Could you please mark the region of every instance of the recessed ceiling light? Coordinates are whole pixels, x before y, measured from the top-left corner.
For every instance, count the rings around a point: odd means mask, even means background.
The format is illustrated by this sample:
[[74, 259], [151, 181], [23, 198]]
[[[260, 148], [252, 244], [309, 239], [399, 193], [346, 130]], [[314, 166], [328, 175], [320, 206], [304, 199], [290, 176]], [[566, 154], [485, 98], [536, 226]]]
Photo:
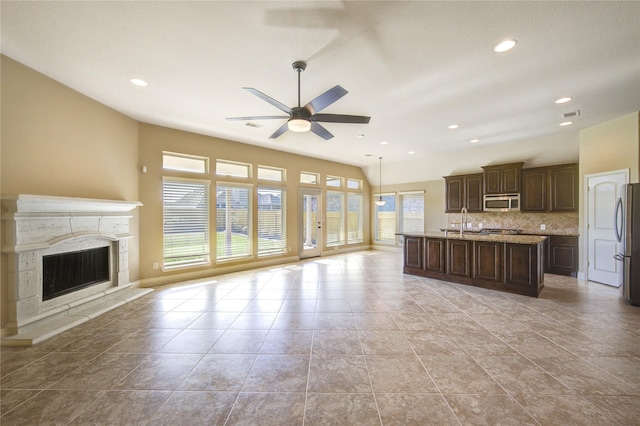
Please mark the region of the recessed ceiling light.
[[381, 141], [380, 143], [381, 145], [385, 145], [389, 143], [386, 141]]
[[554, 101], [557, 104], [561, 104], [566, 103], [572, 100], [572, 97], [562, 97]]
[[561, 126], [567, 126], [573, 124], [573, 122], [571, 121], [564, 121], [566, 122], [562, 122], [558, 125]]
[[412, 154], [411, 155], [415, 154], [415, 151], [409, 151], [408, 154]]
[[479, 142], [479, 139], [474, 139], [470, 140], [470, 143], [475, 143]]
[[357, 137], [360, 138], [364, 138], [365, 135], [363, 134], [358, 134]]
[[460, 126], [456, 124], [451, 124], [453, 125], [449, 125], [448, 128], [449, 129], [456, 129]]
[[133, 78], [129, 81], [133, 84], [137, 86], [144, 87], [148, 86], [148, 82], [144, 80], [136, 78]]
[[511, 49], [517, 44], [517, 40], [513, 39], [508, 39], [510, 40], [505, 40], [501, 42], [494, 47], [494, 52], [499, 53], [505, 52]]

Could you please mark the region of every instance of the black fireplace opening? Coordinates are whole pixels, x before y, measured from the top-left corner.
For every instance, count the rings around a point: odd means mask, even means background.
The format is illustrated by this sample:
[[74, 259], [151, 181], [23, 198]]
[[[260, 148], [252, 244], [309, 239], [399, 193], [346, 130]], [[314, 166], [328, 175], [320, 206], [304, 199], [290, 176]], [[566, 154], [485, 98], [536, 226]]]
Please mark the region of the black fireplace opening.
[[43, 256], [43, 300], [48, 300], [99, 283], [109, 281], [109, 246], [93, 249]]

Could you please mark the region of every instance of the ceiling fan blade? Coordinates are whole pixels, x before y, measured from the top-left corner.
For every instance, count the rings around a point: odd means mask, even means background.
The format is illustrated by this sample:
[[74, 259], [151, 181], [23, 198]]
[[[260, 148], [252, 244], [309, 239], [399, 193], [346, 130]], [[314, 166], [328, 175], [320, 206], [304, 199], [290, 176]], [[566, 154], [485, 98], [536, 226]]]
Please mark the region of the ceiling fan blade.
[[311, 129], [310, 129], [312, 132], [326, 140], [328, 140], [334, 137], [328, 130], [319, 124], [313, 121], [311, 123]]
[[226, 120], [235, 121], [248, 121], [254, 120], [275, 119], [287, 119], [290, 117], [288, 116], [252, 116], [250, 117], [230, 117], [226, 118]]
[[286, 123], [276, 130], [269, 138], [269, 139], [273, 139], [277, 138], [283, 134], [288, 130], [288, 122], [286, 122]]
[[316, 114], [309, 118], [311, 121], [322, 122], [347, 123], [364, 124], [368, 124], [370, 120], [369, 116], [346, 115], [338, 114]]
[[243, 89], [248, 91], [258, 97], [267, 102], [286, 113], [291, 114], [291, 109], [287, 106], [267, 95], [261, 92], [254, 88], [247, 87], [243, 87]]
[[312, 115], [322, 110], [335, 102], [348, 93], [349, 92], [337, 84], [336, 86], [320, 95], [308, 103], [304, 108], [308, 109]]

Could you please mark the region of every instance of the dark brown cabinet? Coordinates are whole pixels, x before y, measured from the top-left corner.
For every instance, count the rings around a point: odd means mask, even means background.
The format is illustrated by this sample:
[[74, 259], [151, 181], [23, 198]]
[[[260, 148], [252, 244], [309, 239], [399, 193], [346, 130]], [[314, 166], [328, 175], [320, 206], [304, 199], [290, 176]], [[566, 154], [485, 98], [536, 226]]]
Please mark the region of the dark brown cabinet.
[[468, 212], [482, 212], [483, 184], [483, 173], [476, 174], [449, 176], [445, 176], [445, 191], [446, 203], [445, 212], [449, 213], [456, 212], [460, 212], [463, 207], [467, 208]]
[[574, 212], [578, 210], [578, 201], [579, 197], [578, 188], [578, 163], [526, 169], [522, 169], [522, 185], [521, 210], [527, 212]]
[[576, 277], [578, 268], [578, 237], [570, 236], [548, 236], [545, 246], [546, 255], [545, 256], [545, 272], [561, 275]]
[[424, 270], [431, 273], [445, 275], [446, 271], [445, 256], [446, 244], [446, 240], [442, 239], [438, 239], [426, 238], [424, 245]]
[[404, 273], [486, 288], [538, 297], [544, 285], [543, 281], [544, 275], [543, 242], [528, 244], [518, 244], [495, 241], [474, 240], [446, 237], [442, 238], [427, 236], [404, 236]]
[[501, 283], [503, 276], [502, 266], [503, 264], [503, 243], [491, 242], [484, 242], [476, 241], [474, 249], [474, 280], [493, 283]]
[[473, 267], [473, 261], [472, 250], [473, 242], [466, 240], [449, 239], [447, 242], [447, 275], [450, 277], [454, 277], [457, 282], [467, 283], [471, 282]]
[[536, 212], [547, 212], [549, 203], [548, 200], [548, 185], [547, 183], [548, 167], [541, 167], [522, 170], [522, 183], [521, 206], [521, 211]]
[[577, 162], [574, 164], [569, 164], [549, 167], [550, 197], [550, 211], [567, 212], [571, 212], [578, 211], [578, 202], [579, 198], [578, 185], [579, 175]]
[[517, 193], [521, 193], [521, 178], [522, 162], [514, 163], [483, 167], [484, 173], [484, 194], [496, 194]]

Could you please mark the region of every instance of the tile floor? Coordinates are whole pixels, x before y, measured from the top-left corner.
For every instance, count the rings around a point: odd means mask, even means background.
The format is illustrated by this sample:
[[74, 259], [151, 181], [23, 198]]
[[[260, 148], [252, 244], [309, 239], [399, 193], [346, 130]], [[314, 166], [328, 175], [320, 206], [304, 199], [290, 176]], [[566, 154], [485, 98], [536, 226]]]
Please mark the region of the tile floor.
[[280, 267], [238, 273], [158, 288], [155, 292], [29, 349], [1, 349], [1, 425], [71, 424], [138, 425], [382, 425], [640, 425], [640, 309], [621, 301], [618, 289], [547, 274], [546, 287], [539, 299], [480, 289], [401, 274], [402, 255], [394, 252], [367, 251], [305, 261]]

